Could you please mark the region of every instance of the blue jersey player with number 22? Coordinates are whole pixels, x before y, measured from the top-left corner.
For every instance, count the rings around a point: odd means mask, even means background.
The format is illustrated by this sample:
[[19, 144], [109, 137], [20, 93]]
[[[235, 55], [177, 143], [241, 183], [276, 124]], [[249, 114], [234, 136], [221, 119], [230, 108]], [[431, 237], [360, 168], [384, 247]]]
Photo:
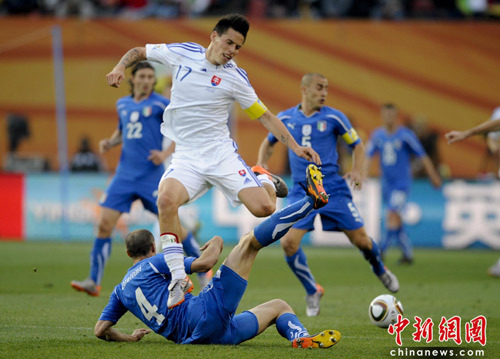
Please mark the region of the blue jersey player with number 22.
[[[105, 192], [100, 202], [101, 210], [99, 215], [97, 233], [90, 257], [90, 272], [89, 277], [82, 281], [73, 280], [70, 285], [77, 290], [84, 292], [92, 296], [99, 296], [104, 269], [111, 253], [111, 235], [119, 219], [124, 212], [129, 212], [132, 204], [135, 200], [140, 199], [144, 207], [154, 214], [158, 215], [157, 198], [157, 186], [164, 172], [163, 162], [169, 154], [169, 149], [163, 150], [163, 136], [160, 132], [160, 128], [164, 109], [168, 106], [169, 100], [153, 91], [156, 78], [154, 69], [149, 62], [140, 62], [132, 69], [131, 78], [132, 94], [118, 99], [116, 107], [119, 119], [118, 126], [111, 137], [99, 141], [100, 153], [104, 153], [115, 146], [122, 145], [120, 161], [114, 177]], [[199, 252], [198, 245], [192, 233], [183, 230], [183, 247], [188, 255], [197, 256]], [[207, 274], [199, 275], [200, 287], [204, 287], [208, 280]]]

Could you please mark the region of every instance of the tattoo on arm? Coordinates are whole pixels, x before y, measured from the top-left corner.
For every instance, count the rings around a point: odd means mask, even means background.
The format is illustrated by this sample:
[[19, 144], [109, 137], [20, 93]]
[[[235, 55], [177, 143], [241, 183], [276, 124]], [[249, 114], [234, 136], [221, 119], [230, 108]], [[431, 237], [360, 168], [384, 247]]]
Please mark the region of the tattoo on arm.
[[289, 140], [289, 136], [285, 135], [281, 135], [281, 142], [287, 146], [288, 148]]
[[138, 62], [144, 60], [139, 51], [137, 48], [134, 48], [130, 50], [121, 58], [120, 63], [122, 65], [126, 68], [127, 68], [134, 65]]

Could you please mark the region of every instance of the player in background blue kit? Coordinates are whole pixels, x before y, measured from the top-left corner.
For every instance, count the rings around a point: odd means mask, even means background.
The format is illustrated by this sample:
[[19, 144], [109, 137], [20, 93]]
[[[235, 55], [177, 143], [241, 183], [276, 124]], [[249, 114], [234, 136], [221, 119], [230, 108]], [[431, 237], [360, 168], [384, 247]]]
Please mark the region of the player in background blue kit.
[[[131, 81], [133, 94], [122, 98], [117, 101], [117, 110], [119, 118], [118, 127], [109, 139], [101, 140], [99, 144], [100, 152], [105, 153], [112, 147], [122, 144], [122, 150], [119, 164], [115, 175], [100, 202], [101, 210], [98, 222], [98, 231], [90, 257], [90, 277], [82, 281], [72, 281], [71, 286], [77, 290], [85, 292], [93, 296], [99, 296], [104, 268], [111, 252], [111, 235], [122, 213], [129, 212], [131, 205], [136, 199], [140, 199], [146, 209], [157, 215], [157, 187], [164, 170], [163, 162], [170, 154], [168, 149], [162, 151], [163, 137], [160, 130], [164, 108], [169, 104], [169, 100], [153, 92], [153, 88], [156, 80], [154, 69], [148, 62], [142, 62], [133, 67]], [[192, 234], [184, 231], [185, 243], [184, 248], [189, 255], [196, 256], [198, 245]], [[207, 282], [206, 275], [202, 275], [201, 283]]]
[[[111, 341], [138, 341], [151, 330], [137, 328], [131, 335], [120, 332], [112, 327], [129, 310], [153, 331], [176, 343], [189, 344], [218, 344], [235, 345], [255, 337], [274, 323], [279, 334], [290, 341], [293, 347], [312, 348], [327, 348], [333, 346], [340, 338], [340, 332], [333, 330], [326, 330], [311, 336], [287, 303], [276, 298], [235, 316], [240, 301], [246, 289], [248, 279], [254, 262], [259, 250], [280, 239], [294, 223], [304, 217], [315, 208], [320, 208], [328, 202], [328, 197], [321, 185], [321, 172], [312, 164], [307, 170], [307, 195], [302, 194], [302, 198], [277, 212], [260, 224], [252, 231], [242, 236], [238, 244], [230, 253], [219, 269], [216, 275], [198, 296], [193, 296], [187, 291], [184, 302], [169, 310], [167, 304], [171, 275], [164, 259], [163, 252], [157, 255], [153, 237], [147, 230], [140, 230], [130, 233], [125, 240], [128, 255], [133, 259], [133, 265], [128, 271], [121, 283], [116, 286], [94, 329], [95, 335], [101, 339]], [[184, 258], [184, 265], [187, 273], [210, 270], [217, 262], [223, 246], [222, 238], [216, 236], [204, 245], [202, 254], [198, 259]]]
[[420, 159], [433, 185], [438, 189], [441, 185], [441, 179], [414, 132], [407, 128], [398, 124], [398, 108], [392, 104], [384, 104], [381, 109], [381, 115], [383, 126], [374, 131], [367, 145], [365, 168], [366, 173], [371, 159], [377, 152], [380, 156], [380, 166], [382, 178], [382, 198], [387, 211], [385, 226], [385, 232], [379, 244], [382, 256], [393, 241], [398, 243], [402, 251], [402, 257], [399, 261], [400, 264], [411, 264], [414, 259], [411, 242], [406, 233], [402, 219], [402, 214], [405, 208], [412, 182], [411, 163], [411, 155], [416, 156]]
[[[325, 290], [316, 282], [309, 268], [306, 256], [300, 245], [303, 236], [314, 228], [314, 219], [316, 214], [320, 214], [324, 231], [343, 231], [352, 243], [359, 248], [377, 276], [390, 291], [396, 292], [400, 289], [396, 276], [385, 267], [380, 257], [378, 246], [367, 234], [364, 228], [364, 222], [352, 200], [352, 196], [346, 178], [355, 189], [362, 189], [362, 165], [364, 158], [364, 146], [346, 116], [341, 112], [333, 108], [324, 106], [328, 90], [328, 81], [322, 74], [310, 73], [303, 76], [301, 83], [302, 101], [299, 105], [279, 113], [279, 117], [299, 144], [312, 147], [320, 156], [322, 160], [321, 171], [325, 174], [326, 178], [323, 184], [326, 192], [331, 195], [329, 202], [326, 206], [316, 211], [311, 212], [308, 216], [294, 224], [293, 228], [282, 238], [281, 243], [285, 253], [286, 261], [306, 290], [306, 313], [309, 317], [318, 315], [320, 310], [320, 300]], [[296, 201], [307, 181], [303, 173], [309, 162], [289, 151], [289, 159], [293, 182], [293, 187], [288, 197], [290, 202]], [[339, 175], [338, 154], [336, 148], [337, 140], [339, 136], [353, 149], [353, 169], [343, 177]], [[265, 167], [274, 150], [274, 145], [278, 140], [270, 133], [263, 141], [259, 150], [258, 164]]]

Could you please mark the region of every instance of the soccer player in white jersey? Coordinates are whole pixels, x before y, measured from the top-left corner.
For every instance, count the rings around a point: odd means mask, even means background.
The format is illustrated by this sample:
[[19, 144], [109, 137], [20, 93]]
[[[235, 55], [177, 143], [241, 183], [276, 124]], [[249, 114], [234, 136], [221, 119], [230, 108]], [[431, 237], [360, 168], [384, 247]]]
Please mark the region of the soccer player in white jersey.
[[[451, 144], [468, 138], [475, 135], [485, 134], [488, 133], [490, 138], [495, 138], [500, 132], [500, 107], [497, 107], [493, 112], [490, 119], [472, 128], [462, 131], [451, 131], [445, 134], [445, 137], [449, 144]], [[498, 259], [496, 263], [488, 269], [488, 274], [494, 277], [500, 277], [500, 259]]]
[[237, 153], [237, 146], [231, 138], [227, 124], [230, 107], [236, 100], [252, 119], [258, 119], [275, 137], [286, 145], [297, 155], [317, 164], [321, 164], [318, 154], [311, 148], [298, 145], [287, 129], [277, 117], [269, 111], [259, 99], [249, 81], [245, 71], [239, 68], [233, 60], [245, 42], [249, 24], [245, 17], [233, 13], [220, 19], [211, 34], [208, 49], [194, 43], [150, 44], [129, 50], [107, 76], [107, 81], [110, 86], [118, 87], [124, 79], [124, 70], [138, 62], [146, 59], [168, 65], [172, 68], [173, 80], [170, 105], [165, 109], [162, 133], [177, 143], [171, 166], [167, 169], [159, 185], [158, 204], [162, 246], [166, 262], [172, 273], [172, 279], [168, 304], [169, 309], [184, 302], [184, 291], [188, 286], [184, 269], [178, 212], [179, 207], [202, 196], [210, 187], [215, 186], [226, 196], [232, 205], [244, 204], [255, 216], [264, 217], [274, 212], [276, 195], [286, 196], [287, 191], [280, 188], [286, 186], [282, 180], [259, 167], [249, 168]]

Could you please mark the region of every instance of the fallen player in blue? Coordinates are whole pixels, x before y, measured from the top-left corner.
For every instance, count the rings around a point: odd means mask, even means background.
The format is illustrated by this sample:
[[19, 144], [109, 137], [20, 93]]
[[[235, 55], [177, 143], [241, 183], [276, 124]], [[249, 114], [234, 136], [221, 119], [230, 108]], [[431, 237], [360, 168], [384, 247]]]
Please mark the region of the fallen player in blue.
[[[304, 198], [275, 213], [251, 232], [243, 235], [237, 246], [231, 251], [213, 279], [198, 296], [191, 295], [192, 283], [183, 288], [186, 300], [182, 304], [171, 309], [167, 309], [168, 288], [171, 278], [163, 253], [157, 254], [152, 234], [146, 230], [132, 231], [126, 238], [127, 253], [133, 260], [133, 265], [128, 271], [121, 283], [116, 286], [94, 329], [95, 334], [98, 338], [109, 341], [139, 341], [147, 334], [153, 331], [176, 343], [185, 344], [214, 344], [237, 345], [258, 335], [274, 323], [279, 334], [290, 341], [293, 347], [312, 348], [329, 348], [340, 340], [340, 333], [332, 328], [311, 336], [287, 303], [279, 299], [271, 300], [235, 316], [235, 312], [246, 289], [251, 269], [259, 250], [280, 239], [296, 221], [304, 217], [312, 210], [324, 206], [328, 201], [328, 196], [312, 175], [307, 177], [311, 179]], [[217, 262], [223, 246], [222, 238], [215, 236], [204, 245], [202, 255], [198, 258], [189, 257], [184, 260], [186, 273], [209, 271]], [[136, 329], [131, 335], [123, 333], [113, 327], [127, 311], [131, 312], [151, 329]]]

